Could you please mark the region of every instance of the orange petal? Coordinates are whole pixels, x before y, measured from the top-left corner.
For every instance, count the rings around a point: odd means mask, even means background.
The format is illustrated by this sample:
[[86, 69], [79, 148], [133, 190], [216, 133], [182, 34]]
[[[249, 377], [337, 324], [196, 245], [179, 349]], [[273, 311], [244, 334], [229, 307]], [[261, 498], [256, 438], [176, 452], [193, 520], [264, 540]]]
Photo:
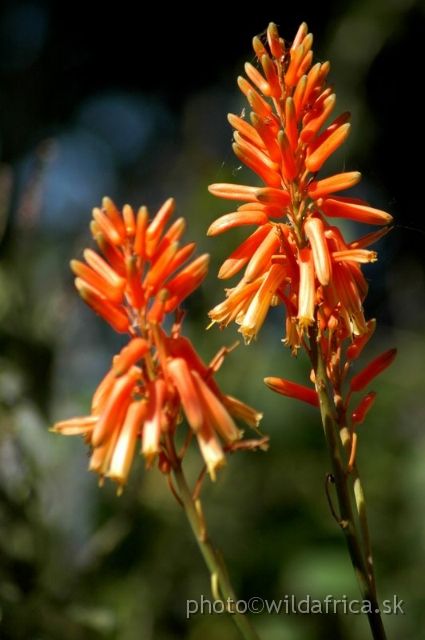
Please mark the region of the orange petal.
[[146, 231], [148, 223], [148, 211], [147, 207], [143, 206], [139, 209], [136, 220], [136, 230], [133, 247], [134, 253], [144, 259], [146, 256]]
[[244, 281], [248, 283], [252, 282], [264, 272], [268, 268], [271, 258], [278, 248], [280, 244], [279, 236], [274, 225], [266, 225], [269, 229], [268, 233], [255, 251], [250, 259], [244, 274]]
[[224, 452], [217, 436], [215, 432], [208, 422], [205, 422], [201, 429], [196, 434], [201, 453], [206, 464], [208, 472], [209, 472], [212, 480], [215, 481], [216, 477], [216, 471], [226, 463]]
[[104, 197], [102, 200], [102, 209], [112, 223], [121, 238], [121, 242], [124, 243], [127, 235], [125, 225], [122, 217], [119, 211], [113, 201], [108, 197]]
[[267, 39], [270, 49], [272, 56], [278, 60], [282, 58], [285, 52], [285, 45], [283, 39], [279, 37], [278, 29], [275, 23], [271, 22], [268, 26], [267, 31]]
[[363, 423], [366, 416], [369, 411], [373, 405], [377, 394], [374, 391], [370, 392], [364, 397], [362, 399], [356, 408], [351, 415], [351, 421], [353, 425], [358, 425]]
[[113, 430], [117, 428], [117, 420], [118, 416], [124, 407], [127, 408], [131, 400], [131, 394], [134, 388], [136, 381], [139, 376], [139, 372], [136, 368], [117, 379], [114, 385], [110, 391], [102, 412], [93, 431], [92, 438], [92, 445], [95, 447], [102, 445], [109, 437]]
[[126, 484], [133, 459], [138, 435], [142, 432], [143, 424], [147, 414], [147, 403], [144, 401], [134, 401], [129, 406], [120, 432], [116, 442], [107, 474], [111, 479], [119, 483], [121, 489]]
[[79, 278], [75, 278], [75, 283], [80, 295], [86, 304], [89, 306], [105, 320], [119, 333], [126, 333], [129, 329], [129, 320], [127, 315], [124, 310], [118, 307], [113, 304], [97, 290]]
[[112, 369], [116, 377], [119, 377], [128, 372], [129, 369], [134, 365], [147, 353], [149, 346], [146, 340], [140, 337], [136, 337], [131, 340], [128, 345], [123, 348], [118, 356], [114, 360]]
[[262, 150], [251, 145], [240, 141], [239, 143], [233, 143], [232, 148], [235, 154], [239, 159], [242, 162], [253, 171], [258, 174], [261, 179], [269, 186], [277, 188], [281, 187], [281, 178], [279, 174], [279, 165], [271, 160]]
[[320, 170], [321, 167], [328, 158], [346, 139], [350, 130], [350, 124], [346, 123], [337, 128], [311, 155], [307, 156], [305, 163], [307, 170], [314, 173]]
[[395, 358], [398, 350], [394, 348], [385, 352], [377, 357], [358, 374], [350, 380], [350, 386], [353, 391], [358, 392], [363, 390], [369, 383], [389, 366], [391, 365]]
[[288, 138], [285, 132], [281, 130], [278, 134], [278, 141], [281, 152], [282, 164], [281, 163], [282, 174], [286, 181], [290, 181], [294, 179], [298, 172], [297, 165], [295, 161], [293, 152]]
[[195, 370], [192, 374], [197, 388], [198, 396], [202, 403], [205, 417], [228, 445], [242, 438], [243, 432], [237, 427], [226, 408], [225, 408], [220, 399], [208, 386], [202, 379]]
[[314, 323], [315, 301], [316, 297], [315, 286], [315, 273], [312, 252], [308, 246], [299, 251], [298, 259], [300, 276], [298, 300], [298, 319], [301, 326], [303, 328]]
[[219, 271], [218, 276], [219, 279], [226, 279], [231, 277], [237, 273], [249, 260], [268, 234], [269, 230], [268, 225], [264, 225], [260, 227], [243, 242], [225, 261], [222, 265]]
[[254, 211], [249, 212], [241, 211], [229, 213], [222, 216], [213, 222], [208, 229], [207, 234], [209, 236], [217, 235], [229, 229], [244, 225], [263, 225], [269, 222], [267, 216], [261, 211]]
[[169, 198], [160, 208], [146, 229], [146, 254], [148, 258], [151, 258], [155, 251], [160, 239], [161, 235], [164, 231], [165, 226], [173, 214], [175, 207], [175, 201], [173, 198]]
[[361, 179], [361, 173], [356, 171], [348, 172], [337, 174], [321, 180], [311, 182], [309, 185], [307, 190], [310, 197], [315, 200], [321, 197], [328, 195], [333, 192], [348, 189], [358, 184]]
[[249, 186], [226, 183], [217, 183], [209, 185], [208, 189], [210, 193], [216, 196], [232, 200], [240, 200], [252, 202], [257, 202], [257, 187], [253, 187]]
[[130, 205], [124, 205], [123, 210], [123, 219], [125, 227], [126, 235], [131, 238], [135, 236], [136, 230], [136, 221], [134, 211]]
[[194, 380], [194, 376], [189, 369], [187, 362], [182, 358], [172, 358], [167, 364], [167, 372], [178, 393], [188, 422], [193, 431], [198, 431], [201, 427], [204, 421], [204, 414], [197, 387]]
[[110, 286], [114, 288], [124, 290], [125, 284], [125, 278], [115, 272], [115, 271], [101, 256], [91, 249], [84, 249], [83, 255], [86, 261], [91, 268], [110, 284]]
[[308, 217], [304, 224], [304, 229], [310, 243], [312, 249], [315, 272], [320, 283], [325, 286], [329, 284], [332, 274], [331, 260], [325, 235], [323, 221], [317, 217]]
[[258, 88], [260, 92], [269, 97], [271, 96], [271, 89], [269, 84], [265, 78], [261, 74], [250, 62], [246, 62], [244, 68], [245, 72], [248, 77], [254, 84]]
[[142, 453], [146, 460], [147, 469], [151, 467], [155, 459], [161, 451], [161, 438], [163, 419], [163, 410], [166, 398], [167, 391], [165, 382], [162, 378], [158, 378], [148, 385], [148, 403], [147, 412], [143, 428], [142, 437]]
[[316, 407], [319, 407], [319, 401], [317, 393], [315, 390], [284, 379], [273, 377], [268, 377], [263, 380], [270, 389], [282, 395], [294, 398], [310, 404]]
[[63, 435], [85, 435], [91, 433], [98, 420], [98, 416], [94, 416], [90, 416], [76, 417], [55, 423], [50, 431], [62, 434]]
[[367, 331], [361, 335], [355, 336], [352, 343], [348, 347], [346, 351], [346, 357], [348, 361], [356, 359], [360, 354], [367, 343], [373, 335], [376, 327], [376, 319], [372, 319], [367, 322]]
[[389, 213], [358, 203], [353, 199], [344, 198], [336, 196], [332, 198], [326, 198], [320, 204], [320, 208], [327, 217], [337, 217], [349, 219], [367, 224], [384, 225], [391, 223], [393, 218]]

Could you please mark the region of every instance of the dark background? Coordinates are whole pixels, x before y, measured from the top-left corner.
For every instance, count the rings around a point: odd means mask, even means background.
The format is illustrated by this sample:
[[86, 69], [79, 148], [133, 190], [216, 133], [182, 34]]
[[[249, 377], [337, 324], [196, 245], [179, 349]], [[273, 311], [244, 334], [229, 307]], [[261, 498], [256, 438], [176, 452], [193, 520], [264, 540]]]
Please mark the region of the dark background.
[[[381, 599], [397, 597], [405, 601], [405, 615], [383, 617], [390, 638], [415, 639], [424, 624], [425, 521], [424, 517], [425, 321], [423, 167], [424, 129], [422, 121], [424, 2], [362, 1], [248, 7], [242, 4], [104, 6], [94, 3], [0, 2], [0, 559], [0, 639], [113, 639], [239, 638], [230, 619], [220, 615], [186, 617], [186, 599], [211, 598], [209, 578], [183, 515], [156, 469], [147, 473], [138, 459], [124, 495], [118, 499], [111, 483], [98, 490], [96, 478], [88, 473], [84, 443], [50, 434], [47, 428], [57, 420], [88, 412], [91, 395], [123, 341], [86, 309], [74, 290], [68, 263], [90, 244], [90, 210], [107, 194], [118, 204], [147, 205], [152, 212], [171, 195], [188, 222], [187, 238], [212, 255], [212, 270], [201, 292], [190, 298], [186, 330], [207, 362], [220, 347], [240, 337], [235, 328], [205, 332], [208, 310], [223, 299], [223, 283], [215, 279], [217, 269], [239, 240], [235, 234], [206, 239], [206, 228], [228, 205], [207, 194], [208, 183], [243, 180], [232, 152], [227, 112], [240, 113], [245, 104], [235, 85], [246, 60], [252, 60], [251, 40], [274, 21], [283, 37], [290, 41], [303, 20], [313, 34], [316, 60], [331, 60], [330, 81], [335, 84], [338, 111], [352, 110], [352, 133], [336, 161], [335, 170], [361, 170], [365, 195], [372, 205], [392, 212], [395, 228], [378, 244], [379, 261], [365, 270], [370, 281], [366, 316], [378, 318], [378, 329], [367, 358], [395, 345], [400, 350], [395, 364], [375, 383], [379, 398], [359, 437], [358, 461], [364, 477]], [[329, 464], [316, 411], [263, 389], [262, 377], [276, 375], [303, 382], [308, 374], [307, 362], [293, 359], [282, 344], [282, 317], [273, 313], [256, 342], [231, 353], [218, 376], [223, 389], [264, 411], [263, 430], [271, 436], [270, 452], [233, 456], [215, 484], [204, 482], [203, 503], [213, 542], [222, 549], [239, 597], [248, 598], [360, 597], [340, 532], [329, 511], [323, 489]], [[263, 640], [369, 637], [363, 616], [263, 615], [252, 618]], [[189, 476], [196, 477], [200, 462], [194, 449], [187, 461]], [[347, 234], [361, 231], [347, 226]]]

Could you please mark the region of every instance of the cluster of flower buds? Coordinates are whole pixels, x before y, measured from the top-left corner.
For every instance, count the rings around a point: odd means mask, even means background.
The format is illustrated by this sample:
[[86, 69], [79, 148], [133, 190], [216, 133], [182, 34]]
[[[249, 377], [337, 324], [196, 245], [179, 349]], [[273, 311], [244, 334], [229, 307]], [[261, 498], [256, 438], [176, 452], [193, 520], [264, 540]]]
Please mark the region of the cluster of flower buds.
[[[91, 451], [89, 469], [118, 482], [121, 489], [126, 483], [138, 440], [148, 468], [157, 460], [162, 471], [167, 473], [180, 458], [174, 447], [174, 438], [183, 410], [189, 426], [189, 436], [195, 435], [207, 468], [214, 480], [216, 470], [225, 463], [225, 451], [241, 447], [242, 432], [236, 425], [234, 417], [253, 427], [257, 427], [262, 415], [242, 402], [221, 392], [213, 377], [229, 349], [222, 349], [208, 367], [203, 363], [189, 340], [181, 335], [181, 324], [184, 314], [178, 309], [181, 302], [201, 284], [207, 273], [209, 257], [204, 255], [189, 261], [195, 249], [195, 242], [180, 246], [180, 240], [185, 229], [185, 221], [180, 217], [165, 231], [174, 210], [174, 200], [167, 200], [150, 222], [147, 207], [141, 207], [136, 216], [131, 206], [125, 206], [121, 214], [110, 198], [104, 198], [102, 208], [94, 208], [91, 226], [92, 235], [102, 255], [91, 249], [84, 250], [84, 261], [72, 260], [71, 267], [76, 276], [75, 284], [83, 300], [118, 332], [129, 334], [130, 341], [113, 360], [111, 368], [94, 393], [90, 415], [57, 422], [51, 430], [67, 435], [82, 434]], [[165, 315], [174, 312], [175, 321], [169, 334], [162, 327]], [[264, 438], [258, 446], [266, 447]]]
[[[256, 36], [252, 42], [258, 64], [245, 63], [245, 76], [238, 79], [239, 87], [249, 103], [250, 111], [248, 119], [231, 114], [227, 117], [234, 130], [233, 150], [237, 157], [261, 179], [263, 186], [222, 183], [212, 184], [209, 188], [212, 195], [242, 203], [233, 211], [214, 220], [207, 233], [212, 236], [242, 225], [257, 227], [249, 237], [225, 260], [218, 274], [220, 279], [228, 279], [243, 270], [243, 277], [236, 286], [226, 289], [226, 299], [209, 312], [211, 320], [222, 328], [235, 320], [247, 344], [257, 336], [271, 306], [283, 304], [286, 312], [286, 344], [296, 354], [310, 328], [316, 325], [331, 382], [342, 340], [354, 341], [370, 331], [364, 316], [363, 303], [369, 289], [360, 265], [377, 260], [377, 253], [367, 248], [388, 232], [392, 218], [390, 214], [372, 207], [362, 199], [340, 193], [359, 184], [362, 175], [355, 170], [321, 178], [317, 175], [326, 161], [346, 140], [350, 130], [349, 115], [347, 111], [332, 119], [336, 98], [333, 87], [326, 82], [330, 67], [328, 62], [313, 64], [312, 37], [305, 23], [301, 25], [291, 46], [287, 46], [272, 22], [267, 29], [266, 43]], [[379, 226], [377, 230], [348, 243], [334, 221], [338, 218]], [[269, 378], [270, 388], [314, 404], [314, 389], [307, 389], [305, 393], [283, 380], [279, 389], [275, 379]], [[336, 387], [342, 381], [334, 380]]]
[[259, 227], [226, 259], [219, 272], [219, 278], [229, 278], [245, 267], [244, 276], [237, 286], [227, 290], [227, 299], [210, 312], [211, 319], [223, 326], [234, 320], [240, 324], [240, 330], [247, 342], [257, 335], [270, 306], [281, 302], [285, 304], [288, 321], [286, 343], [295, 349], [299, 347], [303, 333], [320, 315], [322, 330], [337, 323], [347, 335], [362, 334], [367, 330], [362, 305], [368, 287], [358, 264], [377, 260], [376, 252], [365, 249], [388, 231], [387, 227], [353, 242], [346, 243], [341, 232], [328, 219], [343, 218], [375, 225], [388, 225], [393, 218], [387, 213], [373, 208], [361, 199], [334, 194], [358, 185], [361, 176], [357, 171], [347, 172], [320, 179], [316, 175], [326, 160], [345, 140], [349, 132], [349, 113], [343, 113], [322, 130], [333, 110], [336, 100], [332, 87], [326, 83], [330, 65], [326, 62], [312, 65], [312, 36], [303, 22], [291, 47], [287, 48], [272, 23], [267, 30], [269, 53], [259, 38], [254, 38], [253, 45], [262, 73], [250, 63], [246, 63], [245, 70], [249, 80], [239, 77], [239, 86], [251, 106], [250, 122], [230, 113], [229, 120], [235, 130], [233, 149], [238, 158], [257, 173], [266, 186], [260, 187], [222, 183], [210, 185], [209, 191], [216, 196], [245, 203], [213, 222], [208, 231], [211, 236], [240, 225], [255, 225]]

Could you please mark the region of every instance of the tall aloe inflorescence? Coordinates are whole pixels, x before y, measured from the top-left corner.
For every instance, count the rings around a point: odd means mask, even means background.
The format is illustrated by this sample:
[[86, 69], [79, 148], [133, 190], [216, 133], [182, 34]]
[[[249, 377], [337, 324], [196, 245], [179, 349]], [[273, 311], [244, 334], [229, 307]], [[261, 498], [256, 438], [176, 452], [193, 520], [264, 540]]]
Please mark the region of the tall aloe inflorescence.
[[[369, 288], [360, 265], [377, 260], [376, 252], [368, 248], [386, 233], [392, 218], [390, 214], [372, 207], [362, 199], [340, 194], [360, 183], [361, 175], [356, 170], [323, 177], [318, 175], [327, 160], [346, 140], [350, 130], [349, 112], [332, 117], [336, 99], [332, 86], [326, 82], [330, 66], [328, 62], [313, 64], [312, 37], [305, 23], [301, 25], [291, 46], [287, 46], [279, 35], [276, 25], [271, 23], [267, 30], [267, 43], [255, 36], [253, 46], [258, 64], [245, 63], [246, 77], [238, 77], [238, 84], [251, 109], [248, 119], [231, 114], [228, 119], [234, 130], [233, 149], [237, 157], [261, 179], [263, 186], [221, 183], [209, 186], [210, 193], [222, 198], [244, 203], [211, 224], [207, 234], [214, 236], [234, 227], [253, 224], [257, 228], [224, 262], [217, 276], [223, 280], [245, 270], [237, 286], [226, 289], [226, 299], [209, 312], [211, 320], [222, 328], [235, 320], [247, 344], [257, 336], [271, 306], [281, 305], [285, 309], [286, 327], [285, 343], [295, 354], [303, 347], [311, 360], [311, 387], [270, 376], [264, 381], [274, 391], [320, 407], [324, 429], [333, 465], [328, 481], [336, 484], [340, 513], [333, 512], [345, 532], [352, 559], [364, 598], [373, 603], [369, 617], [375, 637], [385, 637], [377, 604], [372, 559], [363, 496], [355, 458], [357, 439], [355, 427], [363, 421], [375, 399], [375, 392], [368, 391], [350, 412], [352, 394], [365, 391], [371, 381], [395, 360], [394, 348], [377, 357], [361, 372], [349, 379], [350, 367], [374, 332], [375, 320], [366, 321], [362, 307]], [[348, 243], [334, 221], [339, 218], [379, 226], [377, 230]], [[353, 511], [353, 503], [357, 508], [357, 517]]]
[[[395, 350], [386, 351], [353, 376], [350, 368], [374, 333], [376, 320], [365, 320], [363, 304], [369, 289], [360, 265], [377, 260], [377, 253], [369, 248], [388, 231], [392, 216], [355, 197], [340, 194], [360, 183], [360, 173], [353, 171], [318, 177], [326, 161], [346, 140], [350, 129], [348, 111], [332, 119], [336, 98], [328, 79], [329, 62], [313, 64], [312, 36], [303, 22], [291, 46], [287, 46], [271, 22], [265, 43], [257, 36], [253, 42], [258, 65], [247, 63], [238, 83], [250, 106], [249, 120], [232, 114], [228, 118], [235, 131], [233, 148], [236, 156], [259, 176], [262, 186], [214, 184], [208, 188], [213, 195], [243, 204], [211, 224], [207, 234], [214, 236], [237, 226], [257, 226], [253, 233], [226, 259], [219, 272], [219, 279], [229, 279], [244, 270], [238, 285], [228, 289], [225, 300], [209, 312], [211, 322], [223, 328], [235, 320], [247, 344], [258, 335], [271, 306], [281, 306], [285, 313], [286, 335], [283, 340], [294, 355], [303, 348], [311, 361], [310, 385], [301, 385], [276, 376], [264, 380], [273, 391], [319, 407], [333, 470], [326, 477], [326, 491], [332, 513], [343, 530], [364, 601], [369, 602], [368, 617], [374, 639], [385, 639], [378, 603], [363, 492], [355, 457], [357, 441], [356, 426], [363, 422], [377, 395], [367, 387], [394, 360]], [[135, 213], [128, 205], [120, 212], [109, 198], [103, 199], [102, 208], [94, 208], [91, 232], [99, 250], [85, 249], [84, 261], [74, 260], [71, 264], [77, 289], [85, 302], [117, 331], [128, 335], [128, 344], [113, 358], [111, 367], [94, 394], [89, 415], [57, 422], [51, 430], [67, 435], [82, 435], [90, 449], [89, 469], [118, 483], [120, 493], [126, 484], [138, 442], [148, 469], [156, 462], [185, 511], [211, 574], [215, 596], [229, 603], [236, 600], [223, 561], [210, 542], [199, 498], [199, 482], [191, 494], [181, 467], [190, 439], [196, 439], [206, 468], [213, 480], [228, 451], [243, 449], [267, 449], [267, 437], [244, 440], [236, 420], [256, 429], [262, 416], [253, 408], [223, 392], [213, 378], [229, 349], [223, 348], [209, 365], [205, 365], [190, 341], [182, 335], [182, 302], [202, 283], [208, 271], [208, 255], [192, 259], [196, 244], [180, 245], [186, 227], [183, 217], [170, 224], [175, 202], [169, 199], [150, 221], [146, 206]], [[354, 241], [346, 241], [334, 220], [340, 218], [380, 227]], [[238, 608], [229, 609], [245, 638], [258, 638], [253, 628]], [[184, 445], [178, 450], [176, 439], [184, 415], [189, 427]], [[339, 509], [334, 508], [330, 486], [335, 485]], [[170, 330], [165, 320], [171, 313], [174, 320]], [[352, 406], [353, 394], [365, 394]]]
[[[204, 364], [189, 340], [181, 335], [182, 314], [178, 307], [203, 281], [207, 273], [209, 258], [206, 254], [189, 261], [195, 250], [195, 243], [179, 246], [186, 226], [184, 219], [179, 218], [165, 230], [175, 208], [174, 200], [168, 200], [150, 221], [147, 208], [142, 206], [136, 215], [128, 204], [121, 214], [109, 198], [103, 198], [103, 208], [94, 208], [91, 232], [101, 254], [89, 248], [84, 251], [84, 261], [72, 260], [71, 267], [76, 276], [75, 284], [83, 300], [118, 332], [128, 334], [129, 342], [112, 361], [111, 368], [94, 393], [90, 415], [58, 422], [52, 430], [69, 435], [82, 434], [91, 450], [89, 469], [99, 474], [101, 479], [109, 477], [116, 481], [121, 489], [126, 483], [138, 440], [148, 468], [157, 460], [160, 470], [167, 474], [180, 463], [186, 448], [179, 454], [175, 451], [174, 441], [183, 411], [190, 427], [189, 436], [197, 439], [206, 467], [213, 479], [217, 470], [225, 463], [225, 451], [245, 446], [240, 442], [243, 433], [236, 425], [234, 418], [240, 419], [253, 428], [258, 426], [261, 414], [242, 402], [222, 392], [213, 377], [228, 350], [223, 349], [208, 367]], [[162, 327], [167, 314], [174, 314], [175, 320], [170, 333]]]

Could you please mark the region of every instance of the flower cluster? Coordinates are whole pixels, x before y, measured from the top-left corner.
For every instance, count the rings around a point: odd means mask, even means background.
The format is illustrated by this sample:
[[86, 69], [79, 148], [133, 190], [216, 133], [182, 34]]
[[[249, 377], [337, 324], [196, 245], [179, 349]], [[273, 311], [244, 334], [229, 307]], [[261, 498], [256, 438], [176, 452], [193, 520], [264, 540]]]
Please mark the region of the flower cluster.
[[[283, 304], [286, 312], [286, 343], [295, 355], [301, 345], [307, 349], [305, 340], [313, 329], [320, 341], [329, 376], [336, 394], [346, 373], [345, 363], [341, 365], [341, 346], [344, 340], [357, 342], [370, 334], [370, 325], [364, 317], [363, 303], [369, 288], [360, 265], [377, 260], [377, 253], [368, 248], [387, 232], [392, 219], [390, 214], [372, 207], [362, 199], [340, 194], [360, 183], [361, 175], [355, 170], [319, 178], [318, 174], [325, 162], [346, 140], [350, 130], [349, 113], [344, 113], [332, 119], [336, 98], [333, 87], [326, 82], [330, 67], [328, 62], [313, 64], [312, 37], [305, 23], [301, 25], [291, 46], [286, 46], [274, 23], [267, 28], [267, 44], [257, 37], [252, 41], [258, 64], [245, 63], [246, 77], [238, 77], [238, 84], [250, 107], [249, 119], [230, 114], [228, 118], [234, 130], [233, 150], [237, 157], [261, 179], [262, 187], [220, 183], [209, 185], [212, 195], [241, 203], [235, 210], [214, 220], [207, 233], [212, 236], [242, 225], [255, 226], [255, 230], [223, 263], [217, 277], [228, 279], [244, 269], [242, 278], [236, 286], [226, 289], [226, 299], [209, 312], [210, 319], [222, 328], [235, 320], [247, 344], [257, 336], [271, 306]], [[337, 217], [381, 227], [354, 241], [347, 242], [334, 222]], [[274, 390], [318, 404], [314, 389], [301, 390], [291, 383], [270, 378], [266, 381]]]
[[358, 264], [376, 260], [376, 253], [366, 248], [386, 232], [387, 227], [353, 242], [346, 242], [339, 229], [329, 221], [334, 218], [344, 218], [376, 225], [387, 225], [392, 219], [388, 213], [373, 208], [361, 199], [334, 194], [357, 185], [361, 177], [355, 170], [317, 180], [317, 173], [327, 159], [345, 140], [349, 132], [349, 113], [343, 113], [324, 128], [336, 102], [332, 86], [325, 82], [330, 68], [327, 62], [312, 65], [312, 36], [303, 22], [291, 47], [286, 47], [273, 23], [266, 31], [270, 53], [258, 37], [254, 38], [253, 45], [262, 73], [250, 63], [245, 64], [248, 80], [240, 76], [238, 83], [251, 108], [250, 122], [230, 113], [229, 120], [235, 130], [233, 149], [237, 157], [255, 172], [266, 185], [261, 187], [219, 183], [209, 186], [210, 193], [223, 198], [245, 202], [234, 211], [219, 218], [209, 228], [208, 235], [216, 235], [239, 225], [256, 225], [257, 229], [226, 259], [219, 272], [219, 278], [228, 279], [245, 267], [243, 278], [236, 287], [227, 290], [227, 299], [210, 312], [211, 319], [223, 327], [233, 320], [240, 324], [240, 331], [247, 342], [256, 337], [270, 306], [284, 302], [287, 316], [286, 342], [294, 351], [299, 347], [304, 331], [319, 318], [323, 330], [338, 327], [347, 335], [360, 335], [367, 331], [362, 305], [368, 287]]
[[[214, 480], [216, 470], [225, 463], [225, 451], [241, 447], [242, 432], [236, 425], [234, 418], [242, 420], [251, 427], [257, 427], [262, 415], [242, 402], [222, 392], [213, 377], [229, 349], [222, 349], [208, 367], [203, 363], [189, 340], [180, 334], [183, 312], [178, 308], [182, 301], [201, 284], [207, 273], [209, 259], [206, 254], [191, 260], [196, 244], [179, 245], [185, 229], [185, 219], [179, 218], [165, 231], [174, 210], [174, 200], [167, 200], [150, 222], [147, 207], [141, 207], [136, 216], [131, 206], [126, 205], [121, 214], [109, 198], [104, 198], [102, 208], [94, 208], [91, 226], [92, 235], [102, 255], [91, 249], [84, 250], [84, 261], [72, 260], [71, 267], [76, 276], [75, 284], [83, 300], [117, 331], [129, 334], [129, 342], [113, 360], [111, 368], [99, 385], [93, 396], [90, 415], [57, 422], [52, 430], [66, 435], [82, 434], [91, 451], [89, 469], [117, 481], [121, 489], [127, 481], [137, 442], [141, 440], [141, 451], [149, 468], [157, 460], [162, 471], [168, 473], [174, 464], [178, 464], [182, 455], [176, 453], [174, 438], [183, 410], [189, 426], [189, 437], [195, 435], [207, 468]], [[175, 321], [169, 334], [162, 326], [165, 315], [175, 313]], [[259, 439], [259, 446], [265, 447], [265, 440]]]

